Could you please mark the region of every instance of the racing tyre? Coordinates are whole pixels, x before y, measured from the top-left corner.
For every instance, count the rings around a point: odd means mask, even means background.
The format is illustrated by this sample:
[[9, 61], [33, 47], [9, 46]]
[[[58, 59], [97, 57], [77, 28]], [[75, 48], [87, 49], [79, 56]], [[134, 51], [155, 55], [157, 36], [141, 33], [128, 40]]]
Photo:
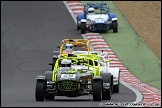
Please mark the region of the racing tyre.
[[113, 85], [113, 75], [111, 75], [111, 94], [113, 94], [113, 88], [114, 90]]
[[44, 101], [45, 85], [45, 81], [37, 81], [36, 85], [35, 96], [36, 101]]
[[48, 81], [52, 81], [52, 71], [46, 71], [45, 74], [46, 80]]
[[110, 100], [111, 98], [111, 96], [112, 92], [110, 87], [108, 90], [102, 93], [102, 99], [105, 100]]
[[78, 24], [78, 16], [77, 18], [77, 30], [80, 30], [80, 26]]
[[119, 84], [115, 85], [113, 87], [113, 92], [115, 93], [119, 93]]
[[93, 80], [92, 86], [93, 90], [93, 100], [96, 101], [101, 101], [102, 99], [102, 85], [101, 80]]
[[86, 28], [86, 23], [81, 23], [81, 34], [85, 34]]
[[52, 94], [47, 93], [46, 95], [45, 93], [45, 99], [48, 100], [54, 100], [55, 96]]
[[118, 78], [118, 84], [113, 86], [113, 92], [115, 93], [119, 93], [119, 91], [120, 81], [119, 83], [120, 77], [119, 79], [120, 75]]
[[112, 73], [102, 72], [101, 75], [103, 83], [109, 83], [110, 84], [110, 88], [103, 91], [102, 94], [102, 99], [105, 100], [110, 100], [111, 98], [112, 93], [113, 91], [112, 92], [113, 88], [113, 84], [112, 77], [114, 77], [110, 74]]
[[112, 23], [113, 33], [119, 32], [118, 31], [118, 25], [117, 21], [113, 21]]

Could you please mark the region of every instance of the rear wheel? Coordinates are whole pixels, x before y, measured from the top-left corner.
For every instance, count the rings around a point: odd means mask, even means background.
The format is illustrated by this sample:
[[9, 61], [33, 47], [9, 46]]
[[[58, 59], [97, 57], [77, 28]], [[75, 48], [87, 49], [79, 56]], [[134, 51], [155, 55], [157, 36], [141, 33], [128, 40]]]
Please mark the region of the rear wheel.
[[119, 93], [119, 89], [120, 81], [119, 83], [120, 77], [120, 76], [119, 74], [118, 80], [118, 84], [113, 86], [113, 92], [115, 93]]
[[36, 84], [36, 85], [35, 95], [36, 101], [44, 101], [45, 87], [45, 81], [40, 81], [38, 80]]
[[112, 93], [111, 88], [108, 89], [108, 90], [102, 93], [102, 99], [105, 100], [110, 100], [111, 98], [111, 93], [112, 95], [111, 91]]
[[86, 28], [86, 23], [81, 23], [81, 34], [85, 34]]
[[113, 85], [113, 75], [111, 75], [111, 94], [113, 94], [113, 88], [114, 90]]
[[117, 21], [113, 21], [112, 24], [113, 31], [114, 33], [118, 32], [118, 26]]
[[92, 86], [93, 90], [93, 100], [96, 101], [101, 101], [102, 99], [102, 85], [101, 80], [93, 80]]
[[119, 93], [119, 84], [115, 85], [112, 87], [114, 88], [113, 92], [115, 93]]
[[112, 91], [112, 86], [113, 88], [112, 81], [112, 77], [111, 73], [103, 72], [102, 71], [101, 75], [103, 83], [107, 84], [111, 84], [109, 85], [109, 89], [105, 89], [104, 87], [102, 88], [106, 90], [103, 90], [102, 95], [102, 99], [105, 100], [110, 100], [111, 99]]
[[80, 30], [80, 26], [78, 24], [78, 16], [77, 18], [77, 30]]

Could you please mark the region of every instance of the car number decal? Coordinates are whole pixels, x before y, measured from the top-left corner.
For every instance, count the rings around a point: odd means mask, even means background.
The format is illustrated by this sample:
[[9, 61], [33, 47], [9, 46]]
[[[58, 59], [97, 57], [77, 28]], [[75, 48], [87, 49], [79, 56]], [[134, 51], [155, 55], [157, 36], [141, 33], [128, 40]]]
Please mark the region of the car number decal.
[[96, 22], [104, 22], [104, 20], [102, 19], [97, 19]]
[[61, 79], [71, 79], [76, 77], [76, 74], [61, 74]]

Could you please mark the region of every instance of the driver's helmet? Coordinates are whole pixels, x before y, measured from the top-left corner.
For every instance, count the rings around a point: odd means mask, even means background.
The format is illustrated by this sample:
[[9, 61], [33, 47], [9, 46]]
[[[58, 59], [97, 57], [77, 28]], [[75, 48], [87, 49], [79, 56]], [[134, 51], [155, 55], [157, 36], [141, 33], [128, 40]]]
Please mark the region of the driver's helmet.
[[91, 8], [88, 9], [88, 13], [92, 13], [93, 14], [95, 10], [95, 9], [91, 7]]
[[66, 59], [62, 59], [64, 60], [61, 60], [61, 67], [71, 67], [71, 60]]
[[67, 44], [65, 45], [66, 49], [71, 49], [72, 51], [73, 47], [73, 44]]

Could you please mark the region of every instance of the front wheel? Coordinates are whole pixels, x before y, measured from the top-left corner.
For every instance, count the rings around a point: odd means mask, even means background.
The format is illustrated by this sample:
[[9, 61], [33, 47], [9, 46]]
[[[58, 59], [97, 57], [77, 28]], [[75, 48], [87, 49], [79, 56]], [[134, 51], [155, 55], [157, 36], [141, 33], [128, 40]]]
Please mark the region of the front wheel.
[[45, 87], [45, 81], [37, 81], [36, 85], [35, 96], [36, 101], [44, 101]]
[[86, 28], [86, 23], [81, 23], [81, 34], [85, 34]]
[[102, 99], [102, 85], [101, 80], [93, 80], [92, 86], [93, 90], [93, 100], [96, 101], [101, 101]]
[[77, 30], [80, 30], [80, 27], [78, 23], [78, 16], [77, 18]]
[[117, 21], [113, 21], [112, 23], [113, 33], [119, 32], [118, 31], [118, 25]]

